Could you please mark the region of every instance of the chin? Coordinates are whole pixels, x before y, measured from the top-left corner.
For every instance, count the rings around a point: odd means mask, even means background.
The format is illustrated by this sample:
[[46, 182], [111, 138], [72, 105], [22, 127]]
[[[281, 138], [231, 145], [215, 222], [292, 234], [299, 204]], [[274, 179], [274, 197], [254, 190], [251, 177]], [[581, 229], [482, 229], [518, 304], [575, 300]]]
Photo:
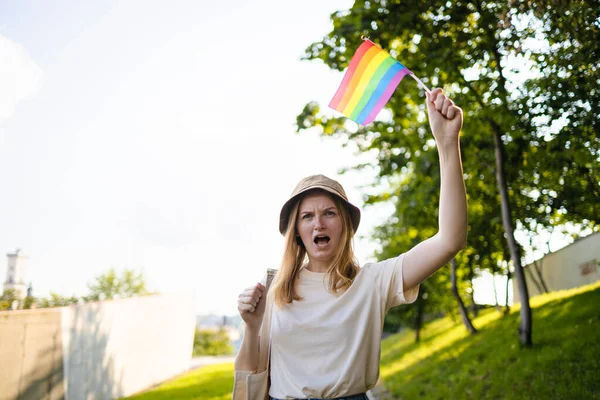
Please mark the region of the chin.
[[316, 254], [312, 256], [313, 260], [321, 262], [329, 262], [333, 261], [333, 254]]

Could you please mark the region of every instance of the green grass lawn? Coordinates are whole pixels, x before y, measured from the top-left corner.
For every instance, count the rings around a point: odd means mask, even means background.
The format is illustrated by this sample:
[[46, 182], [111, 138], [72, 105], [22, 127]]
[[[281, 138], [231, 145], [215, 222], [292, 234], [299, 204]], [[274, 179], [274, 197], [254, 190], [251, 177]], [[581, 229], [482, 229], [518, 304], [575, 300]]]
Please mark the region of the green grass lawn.
[[550, 293], [532, 298], [530, 302], [533, 309], [533, 348], [521, 348], [518, 341], [519, 308], [515, 306], [509, 316], [503, 317], [494, 310], [489, 310], [474, 320], [474, 324], [480, 332], [470, 337], [463, 325], [444, 318], [428, 325], [422, 335], [422, 342], [418, 345], [414, 344], [414, 332], [406, 332], [387, 338], [382, 345], [381, 375], [388, 390], [398, 399], [426, 398], [433, 399], [579, 399], [600, 398], [600, 282], [572, 290]]
[[[600, 398], [600, 282], [580, 288], [538, 296], [530, 300], [533, 311], [533, 349], [521, 348], [518, 341], [519, 311], [517, 306], [505, 317], [494, 310], [485, 311], [473, 321], [480, 333], [470, 337], [463, 325], [446, 318], [432, 322], [423, 329], [421, 344], [414, 344], [414, 332], [408, 331], [389, 337], [382, 343], [381, 376], [387, 389], [398, 399], [581, 399]], [[128, 398], [132, 400], [192, 399], [217, 400], [230, 399], [233, 382], [233, 363], [206, 367], [190, 372], [151, 391]]]
[[202, 367], [187, 373], [150, 391], [134, 396], [127, 398], [127, 400], [182, 400], [186, 399], [203, 400], [230, 400], [233, 386], [233, 363], [226, 363]]

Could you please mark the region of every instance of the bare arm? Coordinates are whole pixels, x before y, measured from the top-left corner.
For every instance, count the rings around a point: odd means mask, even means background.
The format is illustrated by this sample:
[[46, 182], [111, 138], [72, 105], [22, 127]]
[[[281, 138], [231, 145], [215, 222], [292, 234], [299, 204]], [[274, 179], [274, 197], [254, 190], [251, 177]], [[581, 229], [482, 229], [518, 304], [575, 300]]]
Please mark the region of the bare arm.
[[254, 371], [258, 368], [259, 356], [259, 330], [250, 329], [246, 326], [242, 343], [237, 355], [236, 356], [234, 366], [234, 371]]
[[453, 258], [465, 246], [467, 234], [467, 206], [460, 151], [459, 133], [462, 126], [463, 117], [462, 110], [444, 95], [439, 88], [432, 91], [428, 97], [427, 104], [429, 119], [439, 152], [441, 181], [439, 212], [439, 229], [436, 235], [420, 243], [409, 251], [405, 256], [403, 264], [403, 282], [404, 290], [414, 287], [422, 282]]

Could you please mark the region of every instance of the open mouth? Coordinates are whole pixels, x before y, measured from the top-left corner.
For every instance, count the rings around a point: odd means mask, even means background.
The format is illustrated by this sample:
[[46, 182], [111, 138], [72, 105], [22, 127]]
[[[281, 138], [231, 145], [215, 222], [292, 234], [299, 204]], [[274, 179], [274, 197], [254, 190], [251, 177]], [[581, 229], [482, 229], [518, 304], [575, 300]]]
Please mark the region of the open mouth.
[[314, 243], [319, 247], [327, 245], [330, 241], [330, 237], [325, 235], [319, 235], [314, 238]]

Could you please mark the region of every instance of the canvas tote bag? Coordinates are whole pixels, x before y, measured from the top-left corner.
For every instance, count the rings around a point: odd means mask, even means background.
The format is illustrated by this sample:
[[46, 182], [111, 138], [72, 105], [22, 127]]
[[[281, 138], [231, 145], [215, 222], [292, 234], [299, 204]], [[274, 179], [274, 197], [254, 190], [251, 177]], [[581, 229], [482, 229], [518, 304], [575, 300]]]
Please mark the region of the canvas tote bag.
[[267, 294], [265, 308], [265, 313], [261, 327], [259, 343], [259, 361], [257, 370], [253, 372], [247, 371], [236, 371], [234, 374], [233, 400], [268, 400], [269, 383], [270, 339], [270, 334], [272, 310], [274, 300], [272, 292], [269, 289], [275, 274], [276, 270], [268, 269], [265, 284], [267, 290]]

